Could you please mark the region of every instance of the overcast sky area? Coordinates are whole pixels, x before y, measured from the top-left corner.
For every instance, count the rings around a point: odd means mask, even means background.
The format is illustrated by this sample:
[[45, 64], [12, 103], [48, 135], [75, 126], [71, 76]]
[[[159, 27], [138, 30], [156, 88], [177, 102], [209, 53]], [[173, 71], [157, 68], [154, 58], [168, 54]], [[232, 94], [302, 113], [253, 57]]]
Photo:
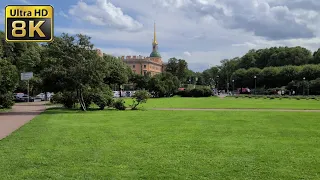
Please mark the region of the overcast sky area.
[[[139, 55], [148, 56], [152, 49], [151, 44], [153, 36], [153, 23], [156, 22], [159, 47], [160, 54], [165, 62], [171, 57], [184, 58], [189, 64], [189, 68], [195, 71], [201, 71], [213, 65], [218, 65], [222, 59], [235, 57], [244, 55], [248, 50], [253, 49], [265, 48], [273, 46], [303, 46], [313, 51], [319, 48], [320, 42], [319, 36], [320, 32], [320, 0], [81, 0], [70, 0], [66, 1], [54, 0], [5, 0], [0, 2], [1, 6], [12, 4], [52, 4], [55, 9], [55, 35], [65, 32], [73, 34], [78, 33], [83, 33], [92, 37], [92, 42], [105, 53], [118, 56], [125, 55]], [[2, 17], [0, 23], [4, 24]], [[4, 16], [2, 11], [0, 17]]]

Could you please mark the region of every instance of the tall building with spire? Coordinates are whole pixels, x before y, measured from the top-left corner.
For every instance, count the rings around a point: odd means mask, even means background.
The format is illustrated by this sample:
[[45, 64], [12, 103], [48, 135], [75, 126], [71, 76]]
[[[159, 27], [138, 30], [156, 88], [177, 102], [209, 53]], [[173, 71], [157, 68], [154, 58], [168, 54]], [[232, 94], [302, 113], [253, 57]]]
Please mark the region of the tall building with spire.
[[158, 51], [158, 43], [156, 37], [156, 26], [154, 22], [154, 35], [152, 45], [152, 54], [151, 52], [150, 57], [159, 58], [161, 58], [161, 56], [159, 52]]
[[122, 56], [121, 59], [127, 64], [131, 67], [132, 71], [136, 73], [137, 74], [146, 75], [148, 74], [152, 76], [156, 74], [158, 74], [164, 71], [165, 66], [163, 62], [160, 54], [158, 50], [158, 43], [156, 35], [156, 25], [154, 22], [154, 28], [152, 44], [152, 51], [149, 57], [144, 57], [140, 55], [139, 56], [133, 55], [135, 56]]

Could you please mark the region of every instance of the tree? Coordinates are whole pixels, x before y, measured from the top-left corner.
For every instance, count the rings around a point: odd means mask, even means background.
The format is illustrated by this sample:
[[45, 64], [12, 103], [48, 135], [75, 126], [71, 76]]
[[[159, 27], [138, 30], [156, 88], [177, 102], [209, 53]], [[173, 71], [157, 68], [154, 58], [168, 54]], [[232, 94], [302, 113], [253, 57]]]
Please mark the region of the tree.
[[206, 85], [213, 85], [214, 81], [216, 81], [216, 77], [217, 77], [219, 72], [219, 68], [217, 67], [211, 67], [211, 68], [206, 70], [202, 72], [203, 80], [204, 81]]
[[275, 81], [275, 79], [279, 79], [280, 69], [281, 68], [275, 67], [267, 67], [263, 69], [262, 70], [257, 76], [259, 77], [259, 84], [262, 84], [266, 87], [264, 88], [268, 88], [277, 87], [275, 86], [279, 85], [279, 81]]
[[105, 61], [107, 65], [108, 69], [107, 73], [104, 79], [104, 82], [109, 85], [115, 84], [119, 86], [119, 90], [120, 88], [120, 86], [128, 82], [129, 78], [132, 73], [131, 69], [123, 62], [118, 58], [108, 55], [104, 55], [103, 58]]
[[90, 41], [90, 37], [83, 35], [79, 34], [75, 36], [70, 36], [67, 34], [62, 34], [61, 37], [56, 37], [55, 40], [45, 45], [45, 49], [47, 56], [48, 60], [46, 60], [51, 62], [48, 67], [46, 67], [42, 73], [44, 87], [52, 92], [63, 92], [67, 91], [72, 92], [76, 92], [76, 96], [81, 106], [82, 110], [86, 111], [86, 105], [84, 99], [84, 92], [89, 88], [98, 88], [103, 87], [103, 81], [106, 76], [107, 70], [107, 64], [96, 52], [93, 48], [93, 45]]
[[317, 79], [310, 81], [310, 93], [316, 95], [320, 95], [320, 78], [317, 78]]
[[18, 75], [16, 67], [6, 60], [0, 58], [0, 108], [11, 108], [11, 107], [13, 104], [13, 94], [12, 94], [16, 87], [19, 79], [19, 75]]
[[143, 90], [141, 89], [146, 89], [148, 88], [148, 84], [150, 80], [150, 76], [137, 74], [133, 74], [131, 77], [130, 82], [134, 83], [136, 88], [136, 89]]
[[182, 82], [184, 82], [186, 80], [188, 72], [188, 65], [186, 61], [182, 59], [177, 59], [174, 57], [169, 59], [167, 64], [166, 67], [166, 72], [168, 72], [177, 77]]
[[150, 79], [149, 86], [149, 90], [152, 92], [155, 97], [169, 97], [175, 94], [179, 88], [180, 82], [177, 77], [167, 72], [163, 72], [165, 73], [158, 74], [154, 76]]
[[146, 103], [147, 101], [150, 97], [149, 92], [148, 92], [144, 90], [139, 90], [135, 92], [132, 98], [133, 100], [133, 102], [131, 106], [132, 110], [136, 110], [138, 105], [143, 104], [141, 103]]

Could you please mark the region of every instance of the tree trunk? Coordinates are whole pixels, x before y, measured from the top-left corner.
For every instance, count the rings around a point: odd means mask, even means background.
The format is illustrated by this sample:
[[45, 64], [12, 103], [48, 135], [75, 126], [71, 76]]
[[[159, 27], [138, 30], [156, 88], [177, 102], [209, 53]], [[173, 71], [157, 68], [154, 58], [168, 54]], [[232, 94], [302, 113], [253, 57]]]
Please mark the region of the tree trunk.
[[79, 102], [82, 110], [85, 111], [86, 111], [86, 107], [83, 99], [82, 90], [80, 89], [77, 90], [78, 100]]
[[122, 96], [121, 91], [122, 93], [121, 86], [119, 83], [118, 87], [119, 85], [119, 95], [120, 99]]

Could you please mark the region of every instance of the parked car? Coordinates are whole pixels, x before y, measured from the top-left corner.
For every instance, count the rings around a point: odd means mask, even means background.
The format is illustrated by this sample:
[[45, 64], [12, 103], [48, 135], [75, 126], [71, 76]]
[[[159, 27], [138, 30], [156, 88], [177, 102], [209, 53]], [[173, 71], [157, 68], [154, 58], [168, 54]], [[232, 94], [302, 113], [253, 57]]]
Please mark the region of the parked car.
[[119, 91], [113, 91], [113, 97], [120, 97], [120, 95]]
[[34, 102], [35, 98], [27, 95], [25, 95], [19, 99], [23, 100], [21, 101], [24, 102], [28, 102], [29, 99], [29, 102]]
[[[45, 97], [46, 99], [45, 94], [46, 93], [42, 93], [38, 94], [35, 98], [37, 99], [41, 99], [41, 101], [45, 101]], [[50, 100], [53, 95], [53, 93], [47, 92], [47, 100]]]
[[25, 96], [25, 94], [23, 93], [14, 93], [13, 96], [15, 102], [24, 102], [23, 96]]

